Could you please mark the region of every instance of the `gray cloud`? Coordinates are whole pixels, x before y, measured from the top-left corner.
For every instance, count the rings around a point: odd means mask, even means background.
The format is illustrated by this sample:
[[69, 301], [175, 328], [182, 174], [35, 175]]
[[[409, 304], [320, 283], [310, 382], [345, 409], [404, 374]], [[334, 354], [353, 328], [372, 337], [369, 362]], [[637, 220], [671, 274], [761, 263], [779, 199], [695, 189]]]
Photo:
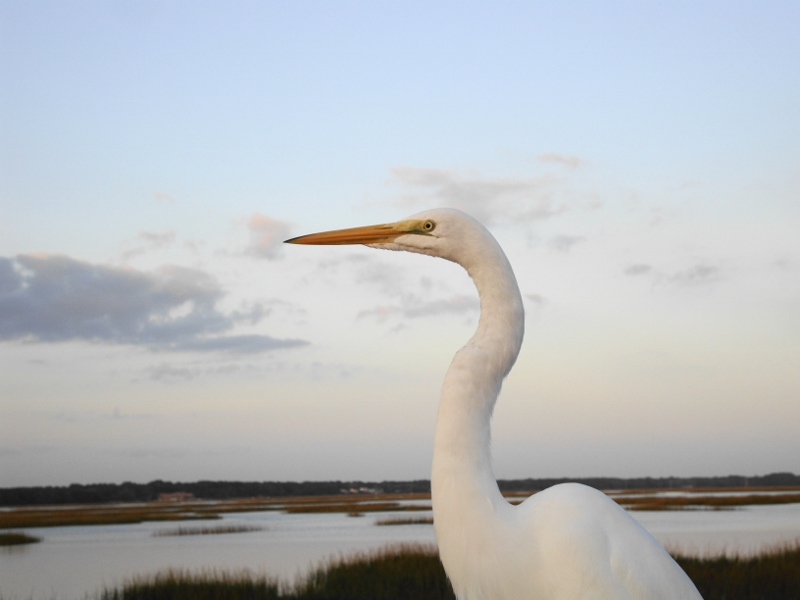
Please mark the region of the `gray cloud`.
[[672, 281], [681, 284], [688, 285], [703, 284], [719, 280], [721, 275], [720, 268], [701, 263], [682, 271], [676, 272], [668, 278]]
[[115, 407], [111, 414], [106, 414], [102, 415], [104, 419], [121, 420], [144, 420], [158, 418], [158, 415], [147, 413], [124, 413], [117, 407]]
[[539, 294], [535, 293], [527, 294], [525, 296], [538, 307], [541, 307], [545, 305], [547, 301], [546, 301], [545, 297]]
[[178, 447], [170, 448], [158, 448], [146, 447], [144, 448], [125, 448], [121, 449], [115, 448], [107, 448], [104, 452], [117, 456], [133, 459], [179, 459], [190, 455], [192, 451], [187, 448]]
[[260, 317], [258, 307], [247, 313], [222, 314], [214, 306], [225, 295], [216, 280], [202, 271], [179, 267], [165, 267], [156, 272], [144, 272], [133, 269], [87, 263], [60, 255], [21, 255], [12, 259], [0, 257], [0, 340], [19, 340], [49, 342], [76, 340], [145, 346], [157, 350], [205, 352], [253, 353], [308, 344], [302, 340], [284, 340], [262, 335], [226, 335], [239, 320], [257, 321]]
[[632, 264], [622, 270], [626, 276], [635, 277], [649, 275], [653, 276], [657, 281], [662, 280], [683, 286], [702, 285], [712, 283], [718, 281], [722, 278], [722, 272], [720, 268], [703, 262], [694, 265], [686, 269], [674, 272], [671, 274], [661, 271], [648, 264], [642, 263]]
[[623, 274], [630, 276], [637, 276], [647, 274], [652, 272], [653, 270], [652, 266], [645, 264], [634, 264], [629, 266], [624, 269]]
[[791, 271], [796, 267], [798, 263], [790, 256], [786, 255], [775, 259], [772, 263], [773, 266], [783, 270]]
[[586, 240], [585, 236], [556, 235], [550, 242], [551, 246], [557, 250], [563, 252], [567, 252], [575, 245]]
[[279, 258], [283, 241], [290, 237], [291, 227], [289, 223], [259, 214], [254, 213], [248, 222], [248, 228], [250, 232], [250, 241], [246, 253], [259, 258], [272, 259]]
[[435, 300], [425, 302], [416, 300], [405, 301], [402, 306], [382, 306], [362, 311], [358, 314], [358, 318], [371, 317], [377, 317], [380, 322], [391, 316], [401, 316], [409, 318], [436, 316], [444, 314], [461, 314], [467, 312], [477, 312], [480, 308], [478, 298], [469, 296], [455, 296], [451, 298]]
[[176, 240], [176, 233], [172, 229], [164, 232], [152, 232], [142, 231], [138, 232], [136, 238], [126, 243], [131, 247], [121, 252], [121, 259], [127, 260], [135, 256], [159, 249], [170, 245]]
[[497, 220], [512, 220], [518, 222], [527, 222], [546, 219], [568, 210], [568, 205], [555, 201], [555, 188], [563, 180], [551, 175], [534, 178], [493, 178], [465, 177], [453, 171], [438, 169], [400, 166], [390, 169], [390, 182], [416, 191], [402, 195], [397, 201], [399, 205], [413, 207], [447, 206], [462, 209], [487, 224]]
[[177, 367], [167, 363], [163, 362], [147, 369], [148, 378], [158, 381], [174, 381], [178, 380], [187, 381], [193, 379], [196, 373], [195, 370], [185, 367]]
[[160, 203], [161, 202], [167, 203], [174, 204], [176, 201], [174, 197], [168, 194], [161, 192], [156, 191], [153, 194], [155, 201]]
[[548, 153], [542, 154], [537, 157], [538, 161], [544, 163], [559, 164], [567, 167], [573, 169], [583, 164], [583, 160], [576, 156], [568, 155], [564, 155], [557, 153], [552, 152]]

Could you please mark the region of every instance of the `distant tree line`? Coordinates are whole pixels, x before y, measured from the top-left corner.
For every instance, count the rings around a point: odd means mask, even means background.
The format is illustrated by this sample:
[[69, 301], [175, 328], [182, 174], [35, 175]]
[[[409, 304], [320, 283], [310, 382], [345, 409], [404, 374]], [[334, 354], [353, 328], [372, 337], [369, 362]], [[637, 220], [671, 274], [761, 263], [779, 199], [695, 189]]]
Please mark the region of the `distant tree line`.
[[[74, 484], [67, 486], [14, 487], [0, 488], [0, 506], [83, 504], [111, 502], [137, 502], [157, 500], [161, 494], [188, 492], [198, 499], [217, 500], [256, 497], [335, 495], [365, 488], [384, 493], [430, 493], [430, 480], [369, 482], [355, 481], [259, 482], [205, 481], [186, 483], [156, 480], [145, 484], [126, 482], [119, 484]], [[774, 473], [769, 475], [748, 477], [737, 475], [718, 477], [616, 478], [532, 479], [498, 480], [501, 491], [536, 491], [569, 481], [579, 482], [601, 490], [622, 489], [683, 488], [690, 487], [800, 486], [800, 475], [789, 473]]]

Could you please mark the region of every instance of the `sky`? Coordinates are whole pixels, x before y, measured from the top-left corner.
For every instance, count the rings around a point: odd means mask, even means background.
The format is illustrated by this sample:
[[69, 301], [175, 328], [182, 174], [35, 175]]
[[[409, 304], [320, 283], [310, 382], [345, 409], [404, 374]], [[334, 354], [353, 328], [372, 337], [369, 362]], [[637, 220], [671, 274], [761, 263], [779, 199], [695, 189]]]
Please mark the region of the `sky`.
[[485, 223], [506, 250], [526, 302], [526, 341], [497, 405], [492, 429], [494, 465], [497, 477], [682, 476], [800, 472], [800, 40], [798, 2], [88, 2], [0, 1], [0, 486], [166, 480], [394, 480], [428, 478], [439, 387], [453, 353], [471, 337], [480, 312], [470, 278], [456, 265], [422, 256], [366, 248], [284, 246], [287, 237], [323, 230], [395, 221], [429, 207], [456, 206]]

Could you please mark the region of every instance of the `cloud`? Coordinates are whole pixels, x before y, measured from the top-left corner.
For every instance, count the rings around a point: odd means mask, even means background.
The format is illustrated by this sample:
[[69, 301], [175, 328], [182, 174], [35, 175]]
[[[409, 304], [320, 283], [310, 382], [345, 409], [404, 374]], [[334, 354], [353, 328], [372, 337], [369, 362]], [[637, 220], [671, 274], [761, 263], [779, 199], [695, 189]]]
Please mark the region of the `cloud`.
[[105, 414], [101, 416], [106, 419], [119, 420], [142, 420], [158, 418], [158, 415], [147, 413], [124, 413], [117, 407], [115, 407], [111, 414]]
[[544, 163], [559, 164], [572, 169], [576, 168], [585, 162], [577, 156], [564, 155], [552, 152], [542, 154], [537, 157], [538, 161]]
[[681, 271], [677, 272], [669, 277], [670, 280], [679, 284], [690, 285], [704, 284], [719, 280], [721, 275], [720, 268], [702, 263]]
[[647, 274], [652, 272], [653, 270], [652, 266], [645, 264], [634, 264], [629, 266], [624, 269], [623, 273], [628, 276], [637, 276]]
[[586, 240], [585, 236], [579, 236], [559, 235], [552, 238], [550, 243], [552, 247], [561, 252], [567, 252], [575, 245]]
[[637, 277], [648, 275], [654, 276], [656, 280], [665, 280], [682, 286], [702, 285], [712, 283], [721, 279], [722, 273], [720, 268], [706, 263], [699, 263], [686, 269], [674, 272], [669, 274], [655, 268], [649, 264], [641, 263], [628, 265], [623, 271], [626, 276]]
[[537, 307], [541, 307], [545, 305], [547, 301], [544, 296], [536, 293], [531, 293], [524, 296], [529, 299]]
[[165, 267], [155, 272], [142, 272], [131, 268], [87, 263], [62, 255], [21, 255], [12, 259], [0, 257], [0, 340], [22, 340], [38, 342], [55, 342], [77, 340], [118, 344], [142, 345], [155, 350], [206, 352], [253, 353], [305, 345], [307, 341], [292, 339], [277, 339], [262, 335], [225, 335], [241, 320], [258, 321], [260, 309], [255, 308], [249, 313], [222, 314], [215, 305], [225, 295], [217, 281], [205, 272], [181, 267]]
[[447, 206], [461, 209], [487, 224], [500, 220], [512, 220], [518, 222], [527, 222], [546, 219], [567, 211], [568, 205], [555, 201], [556, 186], [563, 180], [551, 175], [534, 178], [493, 178], [465, 177], [453, 171], [437, 169], [400, 166], [390, 169], [390, 182], [416, 191], [401, 195], [397, 201], [399, 205], [413, 207]]
[[170, 245], [176, 240], [176, 233], [172, 229], [164, 232], [152, 232], [142, 231], [138, 232], [136, 238], [127, 242], [131, 247], [121, 253], [121, 258], [126, 261], [135, 256], [156, 250]]
[[148, 368], [147, 371], [149, 378], [158, 381], [174, 381], [178, 380], [187, 381], [193, 379], [195, 375], [195, 371], [186, 367], [176, 367], [167, 363], [163, 362], [158, 365], [153, 366]]
[[174, 197], [168, 194], [161, 192], [156, 191], [153, 194], [156, 202], [163, 202], [173, 204], [176, 202]]
[[270, 260], [279, 258], [283, 241], [290, 237], [291, 227], [289, 223], [259, 214], [254, 213], [248, 222], [248, 228], [250, 232], [250, 242], [245, 253], [253, 256]]
[[442, 299], [423, 302], [411, 300], [400, 306], [382, 306], [362, 311], [358, 314], [359, 318], [374, 316], [382, 321], [392, 316], [400, 316], [410, 318], [437, 316], [445, 314], [460, 314], [468, 312], [477, 312], [480, 308], [478, 298], [470, 296], [455, 296], [448, 299]]

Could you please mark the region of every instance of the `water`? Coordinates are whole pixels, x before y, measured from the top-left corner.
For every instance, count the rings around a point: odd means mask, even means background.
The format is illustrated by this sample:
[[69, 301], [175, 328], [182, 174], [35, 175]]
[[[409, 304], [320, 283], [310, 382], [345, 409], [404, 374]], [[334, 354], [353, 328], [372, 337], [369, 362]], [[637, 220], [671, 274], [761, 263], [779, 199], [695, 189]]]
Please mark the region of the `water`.
[[[430, 512], [396, 513], [374, 513], [354, 518], [340, 513], [290, 515], [272, 511], [223, 515], [223, 519], [213, 521], [145, 523], [141, 524], [29, 529], [28, 533], [44, 539], [41, 543], [0, 550], [0, 594], [4, 600], [22, 599], [74, 600], [117, 585], [127, 578], [139, 574], [153, 573], [166, 568], [251, 570], [291, 580], [328, 557], [404, 542], [434, 543], [433, 527], [428, 525], [377, 526], [373, 523], [379, 518], [432, 516]], [[735, 510], [631, 512], [667, 548], [702, 554], [755, 553], [765, 546], [792, 542], [800, 538], [800, 504], [748, 506]], [[264, 527], [262, 531], [228, 534], [154, 537], [153, 532], [181, 527], [195, 528], [237, 525]]]

